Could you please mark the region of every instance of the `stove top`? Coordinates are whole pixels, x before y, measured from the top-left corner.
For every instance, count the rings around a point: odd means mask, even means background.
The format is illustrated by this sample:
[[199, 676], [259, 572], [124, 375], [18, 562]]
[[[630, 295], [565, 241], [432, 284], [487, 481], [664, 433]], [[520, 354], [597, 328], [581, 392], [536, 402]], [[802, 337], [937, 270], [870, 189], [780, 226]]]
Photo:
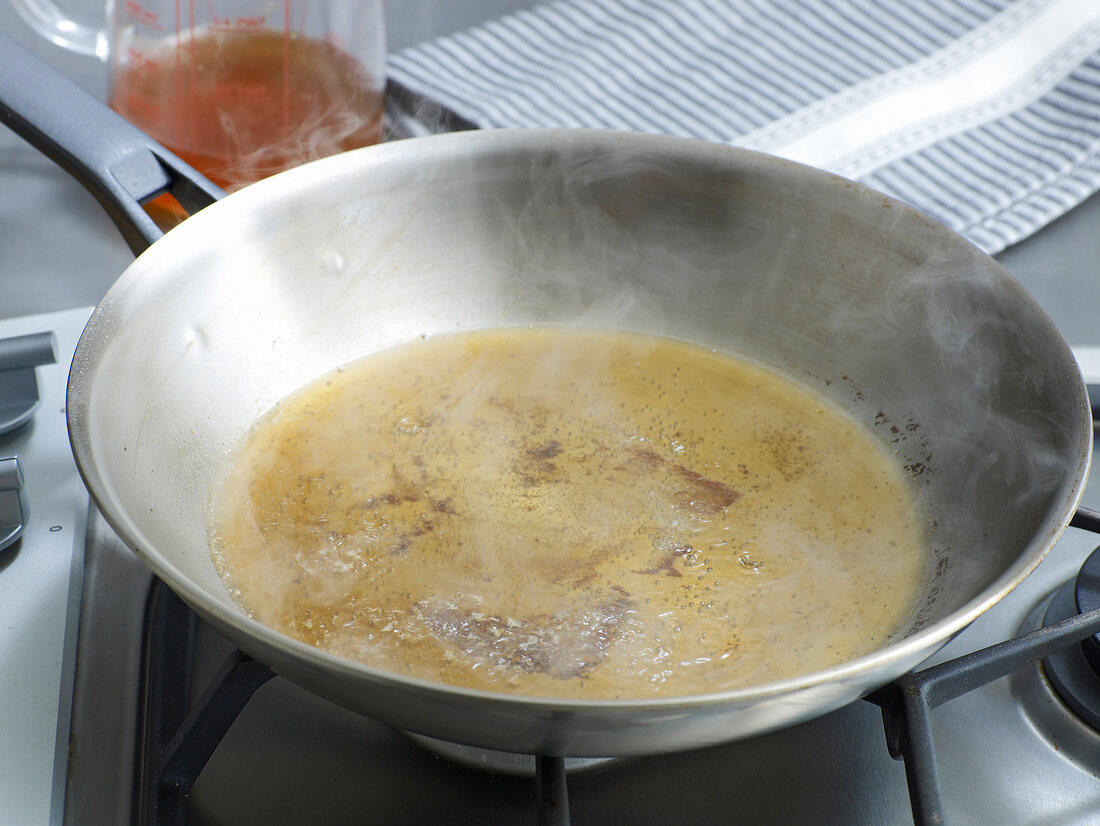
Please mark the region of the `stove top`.
[[[52, 330], [57, 335], [57, 364], [37, 368], [42, 403], [30, 426], [0, 439], [0, 458], [19, 455], [31, 508], [23, 539], [0, 557], [0, 687], [5, 701], [0, 704], [0, 805], [8, 822], [87, 824], [144, 822], [139, 815], [148, 801], [140, 780], [148, 729], [143, 681], [149, 676], [150, 607], [190, 618], [89, 507], [69, 452], [64, 420], [66, 367], [90, 309], [0, 321], [0, 338]], [[181, 809], [188, 824], [342, 822], [433, 823], [550, 822], [538, 807], [532, 760], [513, 762], [503, 772], [486, 770], [492, 756], [471, 749], [442, 754], [384, 725], [346, 711], [277, 677], [263, 682], [204, 766]], [[810, 722], [762, 737], [693, 752], [599, 763], [570, 772], [568, 779], [569, 813], [574, 823], [903, 823], [912, 820], [905, 766], [889, 756], [880, 709], [862, 700]], [[1051, 693], [1040, 666], [1029, 665], [933, 710], [931, 727], [946, 811], [952, 823], [1087, 823], [1100, 809], [1100, 735], [1085, 726]], [[942, 650], [931, 662], [943, 662], [1037, 627], [1052, 596], [1100, 542], [1097, 535], [1071, 527], [1033, 576]], [[165, 705], [181, 715], [194, 706], [233, 648], [199, 621], [182, 670], [170, 681], [180, 696]], [[1089, 483], [1083, 505], [1100, 507], [1100, 483]]]
[[65, 391], [69, 362], [91, 308], [0, 321], [0, 338], [55, 331], [57, 363], [37, 367], [40, 405], [31, 421], [16, 432], [0, 437], [0, 458], [19, 457], [29, 509], [22, 536], [16, 545], [0, 553], [0, 732], [0, 808], [6, 822], [24, 824], [59, 823], [63, 808], [69, 724], [84, 555], [84, 532], [89, 501], [69, 452], [65, 416]]

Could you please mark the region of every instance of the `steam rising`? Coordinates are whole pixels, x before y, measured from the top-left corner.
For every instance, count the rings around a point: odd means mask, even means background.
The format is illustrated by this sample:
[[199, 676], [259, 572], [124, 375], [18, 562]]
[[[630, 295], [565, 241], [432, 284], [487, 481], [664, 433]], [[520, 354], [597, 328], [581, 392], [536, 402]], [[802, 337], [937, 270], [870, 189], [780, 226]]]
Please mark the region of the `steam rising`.
[[[360, 208], [368, 245], [340, 247], [350, 273], [367, 266], [370, 276], [320, 306], [326, 311], [353, 305], [356, 322], [317, 335], [375, 335], [386, 344], [424, 332], [432, 335], [376, 358], [364, 404], [401, 396], [386, 381], [410, 370], [418, 346], [447, 359], [455, 328], [514, 327], [631, 330], [731, 352], [795, 377], [825, 398], [802, 397], [790, 419], [807, 427], [835, 404], [875, 434], [890, 467], [908, 474], [926, 522], [909, 515], [934, 552], [913, 576], [925, 586], [911, 601], [889, 596], [878, 578], [902, 557], [895, 533], [859, 535], [851, 550], [862, 562], [838, 564], [792, 592], [800, 635], [819, 650], [839, 647], [847, 618], [804, 609], [804, 601], [856, 594], [911, 613], [858, 634], [868, 650], [927, 625], [960, 608], [1044, 541], [1082, 437], [1075, 400], [1079, 378], [1065, 369], [1060, 340], [1029, 299], [982, 255], [919, 216], [851, 184], [767, 160], [645, 140], [645, 153], [622, 150], [619, 137], [570, 136], [530, 141], [487, 135], [463, 143], [462, 157], [448, 156], [448, 142], [429, 143], [411, 189], [393, 185], [386, 203]], [[307, 531], [270, 552], [294, 562], [289, 574], [316, 599], [305, 617], [284, 594], [248, 600], [245, 577], [227, 554], [237, 541], [228, 532], [217, 538], [222, 568], [257, 617], [345, 655], [405, 673], [418, 673], [407, 648], [445, 650], [442, 679], [547, 694], [590, 691], [606, 662], [663, 692], [682, 691], [681, 671], [736, 659], [738, 680], [764, 682], [822, 667], [803, 647], [793, 650], [790, 670], [771, 659], [754, 671], [742, 659], [758, 598], [673, 600], [666, 616], [644, 615], [645, 600], [671, 584], [757, 581], [786, 572], [770, 549], [813, 557], [821, 543], [775, 529], [777, 516], [808, 523], [842, 518], [840, 504], [871, 493], [876, 485], [842, 476], [866, 450], [842, 450], [817, 460], [824, 477], [706, 544], [680, 534], [703, 529], [672, 487], [698, 476], [739, 491], [718, 509], [733, 514], [753, 501], [730, 456], [701, 458], [674, 427], [652, 424], [590, 439], [615, 450], [582, 455], [547, 415], [565, 407], [544, 385], [575, 369], [583, 379], [608, 368], [603, 345], [590, 344], [575, 361], [556, 356], [525, 363], [507, 404], [489, 405], [501, 419], [520, 409], [543, 428], [494, 442], [499, 454], [442, 427], [446, 418], [479, 429], [488, 415], [477, 405], [500, 395], [501, 373], [475, 367], [443, 380], [423, 379], [419, 391], [443, 394], [391, 415], [374, 450], [350, 447], [368, 423], [385, 418], [374, 407], [358, 408], [328, 455], [310, 441], [316, 427], [298, 426], [303, 456], [330, 455], [329, 465], [365, 455], [377, 488], [371, 493], [325, 479], [329, 466], [288, 476], [309, 480], [306, 494], [366, 520], [352, 532], [313, 514]], [[764, 465], [781, 478], [800, 442], [739, 418], [730, 399], [758, 399], [757, 388], [683, 406], [723, 418], [714, 442], [770, 454]], [[416, 541], [439, 534], [468, 508], [459, 495], [505, 527], [475, 530], [439, 545], [469, 568], [428, 590], [411, 587], [422, 571], [406, 567]], [[414, 455], [454, 460], [466, 482], [451, 492], [425, 494], [422, 466], [392, 460], [398, 444], [432, 444]], [[610, 470], [587, 498], [562, 500], [552, 478], [533, 484], [539, 465], [586, 464]], [[618, 532], [653, 528], [655, 512], [670, 519], [666, 533], [641, 535], [645, 558], [625, 562], [613, 541]], [[405, 582], [397, 602], [380, 605], [373, 591], [343, 602], [346, 583], [334, 570], [373, 587]], [[697, 650], [666, 645], [678, 628], [737, 635]], [[633, 390], [611, 404], [589, 399], [579, 420], [605, 421], [621, 401], [642, 398]], [[577, 524], [594, 528], [571, 558], [554, 554]], [[664, 488], [641, 479], [646, 450], [658, 456]], [[584, 577], [613, 559], [631, 582]], [[526, 522], [535, 500], [555, 516], [549, 528]], [[478, 497], [470, 486], [505, 473], [506, 482]], [[881, 523], [885, 506], [863, 502], [854, 510]], [[501, 602], [502, 594], [544, 601], [531, 608]], [[600, 631], [576, 637], [586, 610]], [[279, 495], [271, 512], [281, 517], [292, 500]], [[693, 391], [714, 389], [708, 377], [687, 382]], [[837, 440], [826, 435], [807, 443], [833, 449]], [[565, 639], [561, 661], [543, 650]], [[258, 531], [270, 533], [278, 519], [258, 519]], [[626, 500], [609, 497], [615, 485], [631, 490]], [[723, 674], [707, 687], [735, 686]], [[313, 404], [317, 415], [341, 405]], [[569, 593], [584, 606], [566, 607]]]
[[897, 203], [851, 183], [767, 159], [719, 158], [718, 152], [632, 154], [617, 148], [594, 160], [574, 161], [568, 149], [532, 163], [531, 199], [522, 212], [517, 231], [524, 239], [517, 290], [530, 278], [554, 296], [554, 320], [569, 323], [571, 315], [605, 320], [611, 326], [659, 333], [747, 355], [802, 379], [879, 432], [914, 480], [931, 518], [934, 552], [923, 597], [906, 628], [915, 631], [965, 604], [1020, 558], [1033, 564], [1061, 527], [1047, 522], [1077, 483], [1074, 473], [1089, 437], [1079, 377], [1064, 342], [1033, 300], [987, 257], [938, 225]]

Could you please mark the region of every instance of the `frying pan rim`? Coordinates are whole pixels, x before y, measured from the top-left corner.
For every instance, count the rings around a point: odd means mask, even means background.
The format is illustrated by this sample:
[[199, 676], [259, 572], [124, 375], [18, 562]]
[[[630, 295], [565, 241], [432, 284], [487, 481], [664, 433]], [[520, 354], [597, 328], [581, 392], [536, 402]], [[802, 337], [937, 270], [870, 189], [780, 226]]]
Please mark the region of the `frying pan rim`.
[[[577, 712], [602, 711], [660, 710], [743, 703], [793, 694], [896, 662], [913, 660], [919, 653], [932, 654], [1013, 590], [1040, 564], [1061, 536], [1082, 497], [1091, 462], [1093, 435], [1084, 383], [1078, 371], [1079, 397], [1073, 400], [1083, 415], [1077, 418], [1088, 446], [1074, 468], [1068, 470], [1061, 488], [1072, 491], [1061, 519], [1047, 515], [1042, 528], [1022, 547], [1013, 562], [982, 591], [947, 616], [913, 634], [838, 665], [786, 679], [737, 689], [671, 697], [611, 699], [584, 699], [522, 695], [463, 687], [396, 673], [334, 655], [272, 629], [229, 605], [208, 599], [206, 589], [194, 585], [131, 521], [108, 480], [99, 474], [89, 439], [78, 438], [90, 414], [88, 395], [97, 361], [93, 360], [88, 371], [77, 375], [77, 367], [93, 348], [96, 331], [117, 292], [124, 291], [145, 265], [186, 233], [197, 235], [224, 210], [248, 210], [249, 199], [266, 199], [268, 189], [278, 188], [295, 176], [319, 178], [329, 165], [345, 174], [350, 155], [362, 167], [385, 162], [387, 153], [405, 142], [393, 142], [315, 161], [273, 176], [225, 198], [192, 217], [144, 252], [119, 276], [92, 315], [77, 346], [67, 392], [67, 414], [71, 445], [81, 478], [110, 527], [178, 595], [204, 618], [233, 628], [245, 639], [257, 638], [265, 645], [286, 651], [302, 662], [346, 673], [360, 681], [381, 682], [395, 688], [456, 695], [476, 700], [531, 708]], [[553, 128], [454, 133], [411, 139], [443, 146], [453, 152], [488, 151], [494, 144], [521, 134], [530, 147], [559, 148], [561, 139], [613, 143], [628, 142], [681, 152], [689, 143], [694, 157], [706, 152], [715, 158], [740, 156], [750, 162], [817, 178], [825, 186], [857, 187], [850, 197], [883, 199], [954, 243], [973, 245], [932, 218], [876, 190], [825, 171], [750, 150], [688, 138], [615, 131]], [[1032, 296], [998, 265], [998, 269], [1016, 289], [1019, 299], [1038, 307]], [[1070, 361], [1073, 353], [1064, 345]]]

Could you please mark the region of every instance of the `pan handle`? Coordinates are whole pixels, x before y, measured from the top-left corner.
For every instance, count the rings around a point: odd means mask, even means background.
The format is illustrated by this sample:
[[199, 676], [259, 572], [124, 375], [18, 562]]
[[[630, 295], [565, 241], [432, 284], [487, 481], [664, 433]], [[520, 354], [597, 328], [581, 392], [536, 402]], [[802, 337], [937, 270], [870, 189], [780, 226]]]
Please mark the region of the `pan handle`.
[[206, 178], [8, 36], [0, 32], [0, 121], [48, 156], [92, 193], [113, 221], [135, 254], [139, 254], [163, 235], [141, 205], [166, 192], [171, 193], [188, 213], [194, 213], [222, 197], [224, 193]]

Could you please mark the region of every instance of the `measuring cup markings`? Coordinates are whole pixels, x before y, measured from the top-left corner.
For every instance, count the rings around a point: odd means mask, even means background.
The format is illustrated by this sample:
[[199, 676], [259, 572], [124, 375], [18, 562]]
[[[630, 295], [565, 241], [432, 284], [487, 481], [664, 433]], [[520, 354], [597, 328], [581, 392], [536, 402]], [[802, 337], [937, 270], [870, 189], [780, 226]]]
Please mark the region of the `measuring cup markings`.
[[126, 0], [123, 7], [124, 14], [136, 24], [150, 28], [158, 32], [164, 32], [165, 30], [159, 19], [159, 15], [153, 10], [133, 0]]
[[268, 31], [267, 18], [263, 16], [230, 18], [213, 15], [208, 28], [211, 31], [222, 31], [226, 32], [241, 31]]

